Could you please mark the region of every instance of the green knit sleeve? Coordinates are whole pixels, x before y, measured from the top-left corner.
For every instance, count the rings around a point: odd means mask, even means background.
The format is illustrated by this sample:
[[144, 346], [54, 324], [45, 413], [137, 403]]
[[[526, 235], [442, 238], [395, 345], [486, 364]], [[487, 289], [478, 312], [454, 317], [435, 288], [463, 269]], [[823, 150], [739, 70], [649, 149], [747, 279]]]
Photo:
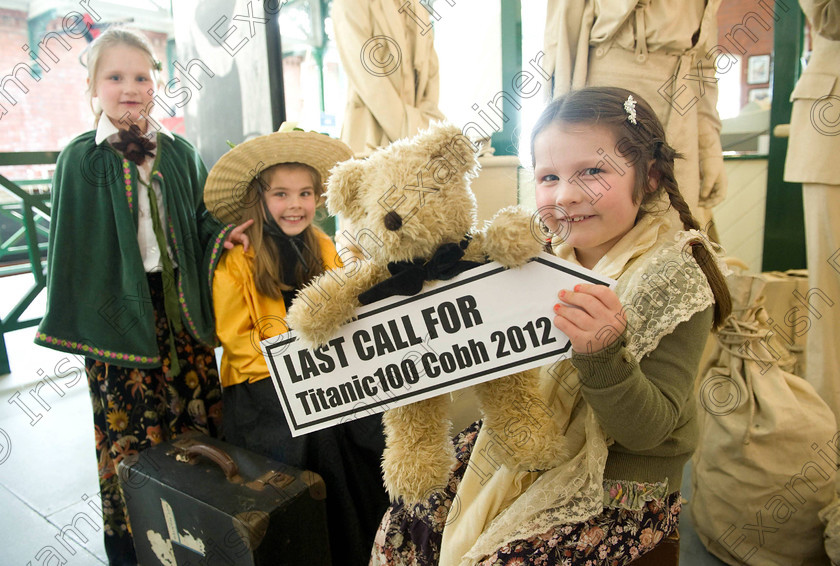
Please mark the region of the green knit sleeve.
[[713, 307], [708, 307], [677, 326], [672, 333], [662, 338], [657, 348], [637, 363], [625, 346], [624, 340], [620, 339], [602, 351], [591, 354], [573, 353], [572, 362], [578, 370], [584, 398], [593, 409], [607, 435], [626, 448], [633, 451], [649, 450], [660, 445], [672, 435], [680, 422], [684, 408], [694, 406], [690, 401], [694, 391], [693, 385], [701, 356], [712, 324]]

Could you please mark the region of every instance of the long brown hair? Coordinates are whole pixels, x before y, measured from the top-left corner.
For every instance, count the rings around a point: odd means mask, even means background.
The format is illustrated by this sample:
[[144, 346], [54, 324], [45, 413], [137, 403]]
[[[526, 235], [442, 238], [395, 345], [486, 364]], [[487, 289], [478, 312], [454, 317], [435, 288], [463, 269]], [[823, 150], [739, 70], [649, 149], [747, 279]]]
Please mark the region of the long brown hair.
[[[532, 167], [535, 140], [543, 130], [553, 123], [597, 125], [606, 127], [614, 134], [616, 141], [616, 153], [632, 165], [636, 175], [633, 197], [633, 203], [641, 202], [639, 216], [654, 212], [651, 208], [663, 191], [667, 194], [671, 206], [676, 210], [685, 229], [701, 229], [680, 192], [674, 172], [675, 159], [683, 157], [666, 142], [664, 127], [648, 103], [637, 94], [625, 89], [612, 87], [587, 87], [567, 93], [551, 102], [537, 120], [531, 135]], [[714, 326], [719, 328], [731, 312], [731, 297], [724, 277], [706, 246], [699, 242], [691, 245], [692, 255], [705, 274], [715, 298]], [[635, 101], [635, 124], [628, 120], [629, 115], [624, 105], [630, 95]], [[650, 187], [649, 176], [657, 180], [656, 188]]]
[[303, 163], [292, 162], [276, 164], [264, 169], [250, 183], [246, 192], [241, 201], [241, 221], [254, 220], [254, 224], [246, 230], [252, 248], [254, 252], [253, 271], [256, 289], [260, 294], [275, 299], [282, 299], [282, 292], [294, 289], [289, 283], [283, 280], [283, 263], [289, 261], [296, 261], [295, 274], [297, 281], [303, 284], [324, 272], [319, 236], [320, 230], [311, 223], [301, 234], [304, 246], [302, 252], [306, 262], [306, 268], [295, 258], [282, 257], [273, 239], [265, 235], [264, 226], [266, 221], [263, 203], [263, 193], [268, 188], [271, 175], [276, 171], [282, 169], [292, 170], [299, 169], [306, 170], [311, 176], [317, 203], [324, 191], [320, 176], [317, 170]]

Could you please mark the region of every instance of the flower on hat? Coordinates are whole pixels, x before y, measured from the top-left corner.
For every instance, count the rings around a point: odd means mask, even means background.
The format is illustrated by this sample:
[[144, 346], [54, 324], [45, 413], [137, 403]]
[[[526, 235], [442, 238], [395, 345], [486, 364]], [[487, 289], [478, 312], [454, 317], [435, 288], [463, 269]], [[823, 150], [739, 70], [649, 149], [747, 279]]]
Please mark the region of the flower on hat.
[[303, 129], [298, 127], [298, 122], [284, 121], [280, 126], [277, 131], [280, 132], [301, 131], [305, 131]]

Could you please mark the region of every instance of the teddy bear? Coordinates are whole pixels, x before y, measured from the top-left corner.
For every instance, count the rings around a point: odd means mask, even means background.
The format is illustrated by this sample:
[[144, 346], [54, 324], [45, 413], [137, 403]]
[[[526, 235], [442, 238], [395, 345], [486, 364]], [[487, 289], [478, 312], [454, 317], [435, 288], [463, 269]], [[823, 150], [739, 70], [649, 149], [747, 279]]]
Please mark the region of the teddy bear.
[[[543, 244], [531, 234], [531, 214], [516, 206], [500, 210], [483, 230], [476, 226], [476, 201], [469, 182], [477, 174], [478, 162], [472, 143], [451, 123], [435, 123], [411, 139], [401, 139], [363, 159], [351, 159], [335, 166], [326, 185], [327, 209], [358, 233], [374, 234], [373, 243], [365, 246], [361, 261], [347, 262], [339, 277], [323, 274], [299, 291], [288, 312], [287, 323], [304, 345], [312, 348], [328, 343], [342, 324], [353, 319], [357, 308], [393, 294], [417, 294], [424, 280], [448, 279], [468, 267], [494, 260], [507, 268], [518, 268], [541, 252]], [[387, 410], [383, 417], [387, 445], [383, 457], [383, 479], [390, 497], [410, 503], [420, 501], [447, 485], [449, 471], [455, 462], [448, 414], [450, 398], [447, 394]], [[522, 415], [516, 407], [529, 407], [539, 396], [537, 369], [515, 373], [474, 386], [484, 420], [483, 425], [498, 434]], [[528, 437], [511, 441], [502, 457], [506, 465], [532, 470], [550, 468], [565, 455], [563, 437], [548, 414], [537, 416]]]

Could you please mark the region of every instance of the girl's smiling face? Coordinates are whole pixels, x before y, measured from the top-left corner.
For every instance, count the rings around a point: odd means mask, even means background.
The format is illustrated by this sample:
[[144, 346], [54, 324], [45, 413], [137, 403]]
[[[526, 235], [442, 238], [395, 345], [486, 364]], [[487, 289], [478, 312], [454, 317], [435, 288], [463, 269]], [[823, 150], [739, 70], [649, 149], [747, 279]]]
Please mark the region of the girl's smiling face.
[[[564, 236], [564, 241], [574, 248], [578, 260], [585, 268], [591, 268], [634, 226], [641, 204], [633, 202], [636, 175], [633, 165], [624, 166], [624, 160], [613, 153], [617, 141], [611, 130], [604, 126], [553, 122], [537, 135], [534, 141], [534, 164], [536, 183], [536, 200], [542, 219], [552, 233]], [[649, 179], [652, 188], [656, 186], [653, 179]]]
[[146, 118], [152, 111], [155, 85], [153, 78], [152, 63], [146, 53], [140, 49], [126, 44], [117, 44], [104, 49], [101, 53], [92, 92], [93, 96], [98, 97], [104, 114], [109, 118], [113, 125], [120, 129], [127, 129], [133, 124], [137, 124], [144, 133], [147, 128]]
[[317, 202], [312, 173], [305, 166], [280, 166], [269, 172], [263, 196], [269, 212], [284, 234], [288, 236], [294, 236], [303, 232], [312, 222], [314, 218]]

